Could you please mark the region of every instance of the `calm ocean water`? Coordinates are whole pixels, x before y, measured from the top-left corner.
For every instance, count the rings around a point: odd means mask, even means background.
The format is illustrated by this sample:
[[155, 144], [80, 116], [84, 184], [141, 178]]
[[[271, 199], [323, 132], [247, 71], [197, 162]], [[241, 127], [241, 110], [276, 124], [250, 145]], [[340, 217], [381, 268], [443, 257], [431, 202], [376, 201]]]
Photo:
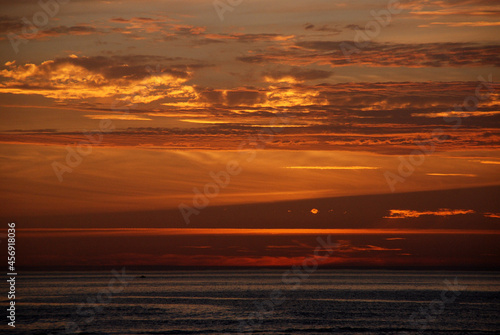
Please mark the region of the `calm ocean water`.
[[304, 273], [290, 274], [283, 279], [286, 270], [211, 271], [126, 273], [137, 277], [131, 278], [119, 275], [121, 268], [116, 272], [78, 272], [22, 273], [17, 277], [16, 334], [60, 334], [81, 332], [87, 334], [332, 334], [498, 334], [500, 330], [500, 272], [442, 272], [319, 270], [308, 275]]

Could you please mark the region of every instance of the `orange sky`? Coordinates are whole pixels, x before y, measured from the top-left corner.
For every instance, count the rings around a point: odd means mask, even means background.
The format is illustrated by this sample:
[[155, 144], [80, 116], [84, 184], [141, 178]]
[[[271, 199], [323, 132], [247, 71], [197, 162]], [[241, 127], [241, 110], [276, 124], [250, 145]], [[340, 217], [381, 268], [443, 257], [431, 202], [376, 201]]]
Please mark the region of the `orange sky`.
[[[429, 265], [461, 263], [499, 265], [497, 233], [500, 209], [495, 199], [500, 181], [499, 32], [500, 5], [492, 1], [470, 0], [382, 1], [245, 1], [221, 13], [211, 1], [191, 0], [159, 1], [73, 1], [45, 10], [34, 0], [18, 2], [0, 1], [0, 119], [0, 218], [22, 223], [24, 228], [91, 228], [99, 222], [102, 228], [360, 229], [352, 235], [336, 230], [346, 249], [330, 261], [340, 264]], [[235, 247], [227, 230], [217, 232], [218, 249], [212, 237], [197, 231], [193, 250], [218, 250], [202, 257], [164, 246], [156, 239], [147, 253], [142, 250], [153, 237], [128, 229], [127, 238], [136, 233], [141, 248], [119, 243], [119, 233], [101, 236], [103, 258], [79, 250], [89, 241], [87, 229], [69, 236], [67, 231], [46, 235], [61, 252], [38, 241], [41, 231], [26, 232], [25, 265], [43, 264], [52, 265], [132, 264], [153, 265], [287, 265], [308, 256], [315, 240], [302, 232], [292, 244], [288, 235], [279, 236], [280, 244], [272, 244], [277, 236], [257, 237], [239, 230], [237, 239], [244, 241], [244, 249]], [[383, 235], [393, 236], [383, 229], [423, 229], [420, 234], [400, 240], [381, 239]], [[470, 245], [484, 245], [466, 255], [458, 246], [469, 232], [479, 230]], [[205, 197], [207, 208], [196, 207], [196, 196], [211, 189], [213, 194]], [[461, 231], [448, 237], [434, 229]], [[308, 248], [281, 248], [287, 245], [300, 245], [307, 240]], [[172, 230], [157, 237], [172, 241]], [[41, 15], [48, 20], [25, 26]], [[356, 220], [352, 212], [367, 212]], [[405, 226], [407, 221], [418, 222], [417, 227]], [[426, 193], [435, 203], [423, 198]], [[400, 203], [398, 194], [406, 194]]]

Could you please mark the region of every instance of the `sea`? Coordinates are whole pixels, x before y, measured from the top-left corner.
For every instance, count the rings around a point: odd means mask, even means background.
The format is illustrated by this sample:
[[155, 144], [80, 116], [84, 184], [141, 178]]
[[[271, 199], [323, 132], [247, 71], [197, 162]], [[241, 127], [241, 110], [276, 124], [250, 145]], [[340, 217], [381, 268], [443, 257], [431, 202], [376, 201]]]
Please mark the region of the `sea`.
[[[16, 279], [16, 310], [15, 329], [2, 324], [2, 333], [23, 334], [287, 334], [473, 334], [500, 334], [500, 272], [405, 271], [359, 270], [323, 270], [296, 268], [285, 269], [198, 271], [132, 272], [123, 267], [110, 271], [86, 272], [31, 272], [19, 273]], [[9, 302], [5, 295], [2, 304], [4, 311]]]

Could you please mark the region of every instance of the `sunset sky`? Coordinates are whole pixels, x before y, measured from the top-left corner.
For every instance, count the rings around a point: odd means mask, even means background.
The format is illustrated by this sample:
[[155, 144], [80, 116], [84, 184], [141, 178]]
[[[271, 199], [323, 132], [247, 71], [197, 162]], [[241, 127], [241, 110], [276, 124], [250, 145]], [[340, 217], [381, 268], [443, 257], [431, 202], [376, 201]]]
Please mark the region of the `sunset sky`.
[[[318, 246], [317, 238], [329, 236], [336, 250], [324, 264], [348, 266], [500, 266], [500, 83], [500, 3], [487, 0], [362, 1], [292, 0], [82, 1], [0, 1], [0, 156], [1, 222], [17, 222], [20, 266], [115, 266], [119, 265], [190, 266], [266, 266], [298, 264]], [[202, 197], [207, 203], [196, 207]]]

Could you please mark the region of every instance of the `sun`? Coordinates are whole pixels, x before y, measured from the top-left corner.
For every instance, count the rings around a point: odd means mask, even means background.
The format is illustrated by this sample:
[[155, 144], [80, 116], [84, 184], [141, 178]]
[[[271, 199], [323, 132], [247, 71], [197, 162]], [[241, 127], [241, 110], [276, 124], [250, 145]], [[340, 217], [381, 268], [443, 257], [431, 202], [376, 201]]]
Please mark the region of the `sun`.
[[316, 214], [320, 211], [318, 209], [314, 208], [313, 209], [312, 208], [310, 212], [313, 214]]

